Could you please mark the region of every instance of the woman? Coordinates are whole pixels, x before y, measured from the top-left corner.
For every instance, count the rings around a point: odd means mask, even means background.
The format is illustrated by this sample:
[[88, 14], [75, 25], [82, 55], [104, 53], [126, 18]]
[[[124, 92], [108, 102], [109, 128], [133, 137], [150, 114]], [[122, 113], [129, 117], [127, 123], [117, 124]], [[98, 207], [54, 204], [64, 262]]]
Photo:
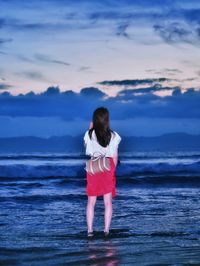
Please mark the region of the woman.
[[116, 195], [116, 178], [115, 173], [118, 160], [118, 146], [121, 140], [120, 136], [117, 132], [110, 129], [109, 113], [108, 109], [103, 107], [99, 107], [94, 111], [93, 116], [93, 120], [90, 124], [90, 129], [85, 132], [84, 139], [84, 143], [86, 150], [86, 155], [97, 157], [102, 154], [109, 158], [111, 166], [111, 168], [109, 171], [102, 173], [102, 172], [92, 175], [87, 172], [86, 175], [87, 183], [86, 192], [88, 196], [88, 200], [87, 204], [86, 213], [88, 232], [88, 237], [92, 237], [94, 235], [93, 232], [94, 208], [96, 203], [97, 196], [103, 196], [105, 209], [105, 214], [104, 219], [105, 223], [104, 228], [104, 235], [107, 236], [109, 235], [109, 230], [112, 217], [112, 200]]

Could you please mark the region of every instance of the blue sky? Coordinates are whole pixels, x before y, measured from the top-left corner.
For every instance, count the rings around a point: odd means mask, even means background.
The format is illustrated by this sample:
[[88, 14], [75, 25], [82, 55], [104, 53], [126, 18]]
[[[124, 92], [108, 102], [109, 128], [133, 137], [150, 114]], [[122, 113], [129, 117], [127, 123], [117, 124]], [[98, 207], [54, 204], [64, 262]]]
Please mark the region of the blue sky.
[[45, 136], [70, 134], [75, 135], [80, 134], [87, 126], [93, 110], [100, 105], [110, 108], [113, 125], [122, 135], [146, 135], [150, 136], [179, 131], [195, 134], [200, 133], [199, 87], [200, 77], [200, 2], [181, 0], [147, 1], [110, 0], [104, 1], [68, 0], [34, 1], [0, 0], [0, 94], [0, 123], [5, 126], [0, 131], [0, 136], [19, 136], [28, 135]]

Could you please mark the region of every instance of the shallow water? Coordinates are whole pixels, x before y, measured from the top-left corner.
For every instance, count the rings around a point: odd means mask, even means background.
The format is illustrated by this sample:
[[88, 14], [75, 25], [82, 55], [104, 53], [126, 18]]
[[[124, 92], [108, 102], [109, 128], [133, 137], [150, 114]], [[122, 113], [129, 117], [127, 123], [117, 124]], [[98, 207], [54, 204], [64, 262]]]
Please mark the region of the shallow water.
[[[45, 174], [41, 177], [28, 175], [14, 175], [15, 159], [9, 167], [4, 158], [4, 173], [0, 179], [0, 265], [110, 265], [196, 265], [200, 263], [200, 174], [196, 165], [195, 172], [174, 171], [166, 173], [148, 172], [138, 173], [127, 170], [125, 157], [121, 159], [121, 164], [117, 170], [117, 196], [113, 201], [113, 217], [111, 227], [111, 236], [107, 239], [103, 239], [104, 207], [102, 197], [98, 197], [95, 209], [94, 227], [95, 235], [94, 239], [88, 240], [86, 236], [86, 219], [85, 215], [87, 200], [85, 192], [85, 177], [79, 168], [83, 166], [80, 158], [74, 159], [76, 164], [65, 163], [65, 175], [58, 176]], [[58, 165], [54, 166], [50, 159], [51, 172], [58, 171]], [[31, 158], [25, 163], [23, 157], [23, 164], [27, 170], [30, 166]], [[35, 161], [35, 167], [42, 163], [40, 158], [37, 164]], [[178, 160], [178, 164], [183, 163]], [[196, 155], [195, 160], [199, 158]], [[5, 170], [7, 164], [7, 173]], [[135, 166], [131, 163], [131, 167]]]

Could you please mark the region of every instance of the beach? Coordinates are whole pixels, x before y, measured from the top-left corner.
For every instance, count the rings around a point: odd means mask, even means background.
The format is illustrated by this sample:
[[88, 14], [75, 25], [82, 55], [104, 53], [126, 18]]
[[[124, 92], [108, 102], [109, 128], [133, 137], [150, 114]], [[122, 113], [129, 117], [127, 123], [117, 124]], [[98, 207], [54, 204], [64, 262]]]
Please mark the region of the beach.
[[102, 196], [98, 197], [95, 209], [94, 227], [95, 237], [87, 240], [86, 213], [87, 196], [85, 192], [86, 180], [84, 169], [85, 157], [80, 154], [0, 154], [0, 265], [151, 265], [195, 265], [200, 264], [200, 151], [162, 152], [150, 152], [142, 152], [124, 153], [119, 156], [120, 163], [117, 168], [117, 196], [113, 200], [113, 216], [111, 226], [111, 236], [107, 239], [103, 238], [104, 208]]

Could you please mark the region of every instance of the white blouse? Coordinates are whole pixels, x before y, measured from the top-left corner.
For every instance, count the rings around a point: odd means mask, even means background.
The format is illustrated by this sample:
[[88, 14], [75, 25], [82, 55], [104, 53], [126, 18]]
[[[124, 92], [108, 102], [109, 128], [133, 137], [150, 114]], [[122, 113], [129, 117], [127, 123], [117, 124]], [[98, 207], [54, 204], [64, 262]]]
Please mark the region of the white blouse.
[[119, 142], [120, 144], [121, 138], [120, 136], [115, 130], [113, 135], [113, 132], [111, 132], [111, 138], [110, 143], [106, 146], [108, 147], [104, 147], [99, 144], [95, 133], [95, 130], [92, 131], [92, 135], [90, 140], [89, 134], [89, 130], [88, 129], [85, 133], [84, 138], [84, 144], [86, 149], [84, 154], [96, 157], [100, 155], [104, 155], [108, 157], [113, 157], [115, 154], [118, 148]]

